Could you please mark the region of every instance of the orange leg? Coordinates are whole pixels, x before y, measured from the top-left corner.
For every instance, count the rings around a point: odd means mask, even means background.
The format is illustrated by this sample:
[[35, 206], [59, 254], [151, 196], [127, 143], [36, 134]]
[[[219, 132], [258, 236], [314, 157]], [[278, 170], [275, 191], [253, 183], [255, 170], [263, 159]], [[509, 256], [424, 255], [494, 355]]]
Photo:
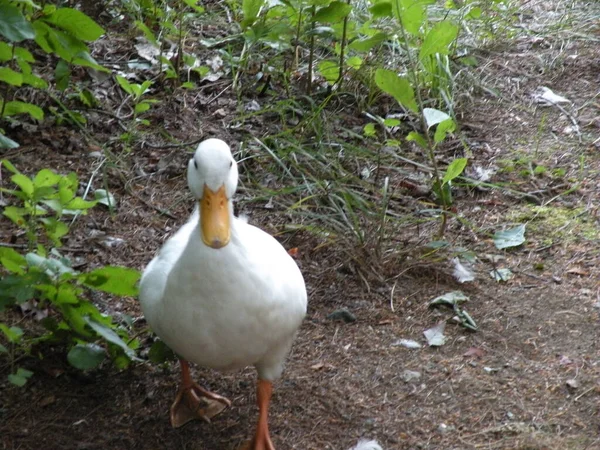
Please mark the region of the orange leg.
[[254, 438], [243, 450], [275, 450], [269, 434], [268, 423], [268, 413], [270, 401], [272, 393], [272, 384], [270, 381], [259, 379], [257, 386], [257, 401], [259, 409], [259, 418]]
[[232, 404], [228, 399], [206, 390], [193, 381], [191, 378], [188, 361], [180, 360], [182, 375], [182, 383], [179, 389], [175, 400], [170, 409], [170, 417], [172, 426], [176, 428], [181, 426], [194, 419], [201, 419], [207, 422], [226, 408]]

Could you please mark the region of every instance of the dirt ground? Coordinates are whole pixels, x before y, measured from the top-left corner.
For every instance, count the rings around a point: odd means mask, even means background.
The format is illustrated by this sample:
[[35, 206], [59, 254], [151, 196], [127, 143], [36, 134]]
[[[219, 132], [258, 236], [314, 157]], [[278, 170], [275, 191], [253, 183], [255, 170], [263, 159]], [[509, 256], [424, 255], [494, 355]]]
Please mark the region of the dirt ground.
[[[309, 310], [281, 380], [276, 383], [270, 418], [271, 431], [277, 450], [348, 450], [361, 438], [376, 439], [385, 450], [399, 449], [600, 449], [600, 355], [598, 325], [600, 308], [598, 206], [599, 187], [600, 67], [598, 4], [555, 2], [524, 2], [522, 37], [479, 52], [478, 77], [484, 86], [462, 100], [458, 118], [471, 152], [470, 167], [494, 168], [493, 189], [456, 188], [457, 214], [472, 226], [451, 218], [445, 238], [477, 252], [476, 281], [460, 284], [454, 279], [450, 262], [419, 260], [417, 243], [432, 238], [428, 227], [403, 229], [409, 256], [382, 269], [377, 276], [347, 257], [347, 247], [326, 245], [305, 234], [281, 234], [278, 226], [290, 219], [283, 211], [261, 208], [249, 201], [253, 191], [242, 188], [237, 207], [254, 223], [279, 236], [285, 248], [298, 248], [297, 260], [304, 274], [309, 294]], [[179, 379], [178, 365], [141, 363], [119, 372], [108, 364], [86, 374], [67, 365], [63, 349], [47, 350], [43, 359], [25, 358], [21, 364], [36, 373], [24, 389], [13, 387], [6, 380], [8, 362], [0, 359], [0, 443], [2, 449], [146, 449], [232, 450], [240, 447], [252, 433], [256, 418], [253, 368], [225, 375], [195, 367], [194, 376], [200, 383], [232, 400], [234, 405], [210, 423], [193, 423], [176, 430], [169, 425], [168, 413]], [[120, 201], [115, 216], [100, 207], [76, 222], [63, 250], [85, 270], [110, 263], [142, 269], [163, 241], [186, 219], [192, 207], [182, 172], [192, 147], [162, 147], [159, 135], [149, 135], [147, 142], [105, 169], [110, 189]], [[32, 132], [22, 130], [14, 135], [23, 147], [0, 154], [28, 175], [45, 166], [63, 172], [76, 171], [82, 180], [89, 180], [97, 162], [76, 128], [42, 125]], [[226, 126], [235, 99], [225, 92], [215, 104], [201, 105], [201, 100], [223, 91], [221, 80], [157, 109], [154, 118], [183, 143], [214, 135], [230, 141], [235, 151], [242, 135]], [[445, 346], [427, 347], [422, 332], [450, 316], [426, 306], [433, 297], [459, 289], [471, 298], [466, 307], [480, 329], [473, 333], [449, 322]], [[505, 252], [496, 251], [489, 236], [498, 229], [515, 223], [528, 223], [525, 245]], [[113, 116], [88, 111], [91, 131], [97, 141], [106, 142], [121, 132]], [[93, 298], [106, 312], [130, 314], [144, 326], [136, 299]], [[503, 284], [491, 279], [485, 254], [503, 254], [500, 266], [510, 268], [516, 276]], [[585, 9], [587, 19], [550, 34], [538, 32], [542, 25]], [[538, 105], [533, 94], [542, 85], [573, 102], [559, 107]], [[0, 219], [0, 242], [20, 244], [6, 219]], [[329, 314], [343, 307], [352, 312], [357, 321], [348, 323], [328, 319]], [[397, 344], [399, 339], [414, 339], [424, 347], [411, 350]], [[104, 235], [124, 240], [121, 245], [105, 246]], [[26, 328], [28, 320], [11, 311], [10, 318]], [[534, 167], [544, 167], [543, 173], [532, 174]], [[110, 44], [100, 42], [100, 53]]]

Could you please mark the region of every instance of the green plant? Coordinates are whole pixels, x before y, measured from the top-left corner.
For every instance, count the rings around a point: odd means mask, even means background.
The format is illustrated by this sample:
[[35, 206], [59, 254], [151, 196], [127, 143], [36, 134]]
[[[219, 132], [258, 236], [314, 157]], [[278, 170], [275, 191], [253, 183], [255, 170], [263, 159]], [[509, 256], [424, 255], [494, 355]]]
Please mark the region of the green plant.
[[115, 78], [121, 87], [131, 98], [133, 105], [133, 124], [131, 129], [123, 137], [127, 140], [133, 136], [139, 125], [143, 125], [147, 126], [151, 123], [146, 119], [139, 118], [139, 115], [149, 110], [152, 104], [153, 104], [159, 101], [155, 99], [146, 99], [142, 98], [148, 91], [152, 83], [149, 79], [140, 84], [130, 83], [127, 79], [119, 75]]
[[0, 191], [13, 195], [21, 201], [20, 206], [8, 206], [4, 208], [3, 214], [19, 227], [25, 230], [28, 240], [29, 250], [33, 250], [38, 244], [39, 231], [42, 229], [55, 247], [61, 247], [61, 238], [68, 233], [68, 225], [60, 220], [65, 215], [85, 214], [88, 209], [96, 205], [97, 201], [87, 201], [75, 195], [79, 185], [77, 176], [74, 172], [65, 176], [59, 175], [48, 169], [42, 169], [32, 179], [19, 172], [8, 160], [3, 160], [1, 165], [5, 167], [12, 173], [11, 180], [19, 189], [0, 188]]
[[[20, 172], [6, 160], [1, 162], [12, 173], [11, 180], [19, 189], [2, 188], [2, 192], [13, 195], [21, 206], [5, 206], [3, 214], [26, 231], [29, 251], [23, 255], [12, 248], [0, 247], [0, 270], [3, 274], [0, 284], [0, 312], [27, 303], [37, 311], [44, 311], [46, 316], [40, 322], [45, 331], [40, 335], [26, 336], [21, 328], [0, 323], [0, 330], [7, 341], [7, 345], [0, 345], [0, 353], [8, 355], [11, 366], [10, 382], [17, 385], [23, 385], [32, 373], [16, 365], [22, 354], [27, 354], [34, 346], [43, 342], [62, 342], [69, 347], [68, 360], [74, 366], [81, 369], [89, 369], [101, 363], [108, 354], [118, 367], [125, 367], [134, 357], [138, 342], [134, 339], [129, 339], [125, 323], [115, 323], [111, 317], [101, 313], [86, 297], [87, 288], [117, 295], [136, 296], [136, 285], [139, 275], [138, 271], [122, 267], [107, 266], [84, 273], [79, 272], [73, 268], [70, 260], [58, 252], [62, 239], [70, 229], [61, 219], [67, 214], [83, 213], [96, 204], [75, 196], [78, 182], [75, 174], [59, 175], [48, 169], [41, 169], [32, 179]], [[49, 239], [43, 242], [38, 236], [42, 229]], [[47, 245], [53, 246], [52, 250], [47, 250]]]
[[[166, 1], [158, 0], [131, 0], [123, 3], [129, 15], [134, 18], [136, 28], [141, 31], [148, 42], [158, 52], [156, 56], [160, 67], [160, 73], [167, 79], [171, 79], [178, 83], [184, 64], [189, 68], [189, 72], [196, 72], [202, 75], [209, 69], [201, 66], [195, 56], [185, 52], [184, 42], [188, 27], [188, 23], [194, 20], [204, 12], [204, 8], [198, 4], [197, 0], [184, 0], [173, 5]], [[174, 55], [168, 58], [165, 52], [165, 47], [174, 40], [177, 44]], [[195, 85], [189, 79], [182, 84], [189, 89]]]
[[[24, 46], [19, 44], [25, 41], [34, 41], [42, 52], [59, 57], [54, 73], [54, 82], [59, 90], [64, 91], [69, 85], [72, 72], [76, 66], [88, 67], [100, 71], [108, 71], [92, 58], [85, 42], [97, 40], [104, 32], [102, 28], [82, 12], [72, 8], [58, 8], [54, 5], [46, 4], [40, 5], [33, 1], [18, 1], [0, 0], [0, 62], [4, 65], [0, 69], [0, 122], [9, 119], [15, 121], [14, 117], [23, 114], [28, 114], [32, 119], [40, 121], [45, 117], [41, 108], [30, 102], [19, 100], [19, 87], [28, 86], [37, 89], [44, 90], [48, 88], [48, 83], [34, 72], [36, 60], [32, 53]], [[18, 143], [7, 137], [0, 128], [0, 148], [18, 148]]]

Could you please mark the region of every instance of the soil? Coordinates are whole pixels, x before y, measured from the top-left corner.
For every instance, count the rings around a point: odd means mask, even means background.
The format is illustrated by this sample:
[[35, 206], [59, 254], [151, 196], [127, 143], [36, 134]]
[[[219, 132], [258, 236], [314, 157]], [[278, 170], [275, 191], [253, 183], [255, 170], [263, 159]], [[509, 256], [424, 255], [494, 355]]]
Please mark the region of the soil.
[[[493, 168], [492, 187], [477, 189], [455, 186], [456, 215], [448, 221], [445, 239], [476, 252], [475, 281], [462, 284], [455, 279], [450, 261], [421, 258], [424, 243], [432, 240], [438, 223], [398, 229], [403, 257], [375, 268], [370, 248], [355, 248], [340, 240], [324, 243], [306, 233], [282, 233], [283, 226], [294, 218], [279, 208], [264, 208], [251, 201], [253, 189], [243, 187], [246, 173], [242, 164], [242, 188], [236, 205], [251, 221], [279, 237], [286, 249], [298, 248], [296, 258], [304, 274], [309, 294], [309, 310], [280, 381], [276, 382], [270, 416], [271, 435], [278, 450], [348, 450], [361, 438], [376, 439], [384, 449], [599, 449], [600, 357], [598, 326], [600, 308], [598, 206], [600, 104], [595, 100], [600, 79], [598, 44], [598, 5], [558, 2], [526, 2], [518, 15], [527, 34], [477, 53], [479, 83], [460, 100], [459, 122], [470, 153], [470, 167]], [[142, 362], [120, 372], [108, 363], [86, 374], [68, 366], [63, 348], [54, 347], [19, 361], [35, 374], [23, 389], [5, 382], [10, 367], [6, 359], [0, 360], [0, 443], [3, 449], [238, 449], [251, 435], [257, 418], [254, 369], [225, 374], [194, 367], [195, 380], [232, 400], [234, 405], [208, 424], [196, 422], [173, 430], [167, 416], [179, 382], [178, 365]], [[185, 221], [192, 207], [182, 172], [193, 146], [167, 146], [159, 133], [149, 133], [126, 154], [117, 152], [122, 123], [108, 112], [86, 111], [88, 134], [115, 152], [109, 164], [93, 153], [99, 150], [74, 127], [49, 124], [10, 132], [23, 147], [1, 154], [29, 176], [45, 166], [63, 173], [77, 171], [81, 181], [100, 188], [104, 182], [120, 203], [114, 215], [99, 206], [75, 222], [62, 250], [84, 270], [112, 263], [142, 269], [165, 240]], [[153, 107], [150, 118], [183, 143], [214, 135], [231, 142], [235, 151], [248, 135], [227, 126], [236, 114], [236, 100], [226, 81], [218, 80]], [[428, 347], [422, 333], [453, 315], [427, 307], [432, 298], [459, 289], [471, 298], [465, 307], [479, 325], [475, 333], [448, 321], [445, 345]], [[144, 324], [136, 298], [117, 299], [96, 294], [93, 298], [104, 312], [129, 314], [143, 332]], [[527, 223], [526, 244], [507, 251], [495, 250], [491, 237], [495, 231], [519, 223]], [[542, 85], [571, 100], [558, 107], [538, 105], [533, 94]], [[107, 38], [98, 42], [97, 55], [116, 58], [127, 54], [127, 39], [109, 42]], [[515, 277], [502, 284], [492, 279], [489, 254], [504, 256], [497, 267], [510, 268]], [[586, 17], [553, 34], [542, 34], [539, 27], [556, 17]], [[0, 242], [17, 247], [24, 242], [6, 219], [0, 219]], [[35, 321], [12, 310], [1, 319], [35, 330]], [[345, 308], [357, 319], [348, 323], [327, 316]], [[446, 160], [465, 155], [463, 146], [447, 147]], [[428, 200], [403, 193], [405, 204], [425, 206]], [[367, 122], [349, 110], [343, 117], [360, 128]], [[398, 344], [399, 339], [417, 340], [424, 347], [412, 350]], [[276, 129], [276, 123], [255, 123], [254, 133]], [[144, 332], [142, 356], [153, 339]], [[121, 244], [107, 245], [106, 236], [123, 240]], [[119, 98], [117, 86], [106, 97]]]

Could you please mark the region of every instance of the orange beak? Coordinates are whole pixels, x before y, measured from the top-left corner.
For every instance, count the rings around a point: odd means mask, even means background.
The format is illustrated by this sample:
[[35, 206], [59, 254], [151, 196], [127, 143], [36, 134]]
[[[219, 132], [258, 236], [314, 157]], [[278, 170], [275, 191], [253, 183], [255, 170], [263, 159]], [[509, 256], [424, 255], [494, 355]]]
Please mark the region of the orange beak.
[[224, 185], [223, 184], [215, 193], [205, 185], [202, 198], [200, 201], [200, 225], [203, 242], [208, 246], [215, 249], [221, 248], [227, 245], [230, 240], [230, 225], [229, 202], [227, 198]]

